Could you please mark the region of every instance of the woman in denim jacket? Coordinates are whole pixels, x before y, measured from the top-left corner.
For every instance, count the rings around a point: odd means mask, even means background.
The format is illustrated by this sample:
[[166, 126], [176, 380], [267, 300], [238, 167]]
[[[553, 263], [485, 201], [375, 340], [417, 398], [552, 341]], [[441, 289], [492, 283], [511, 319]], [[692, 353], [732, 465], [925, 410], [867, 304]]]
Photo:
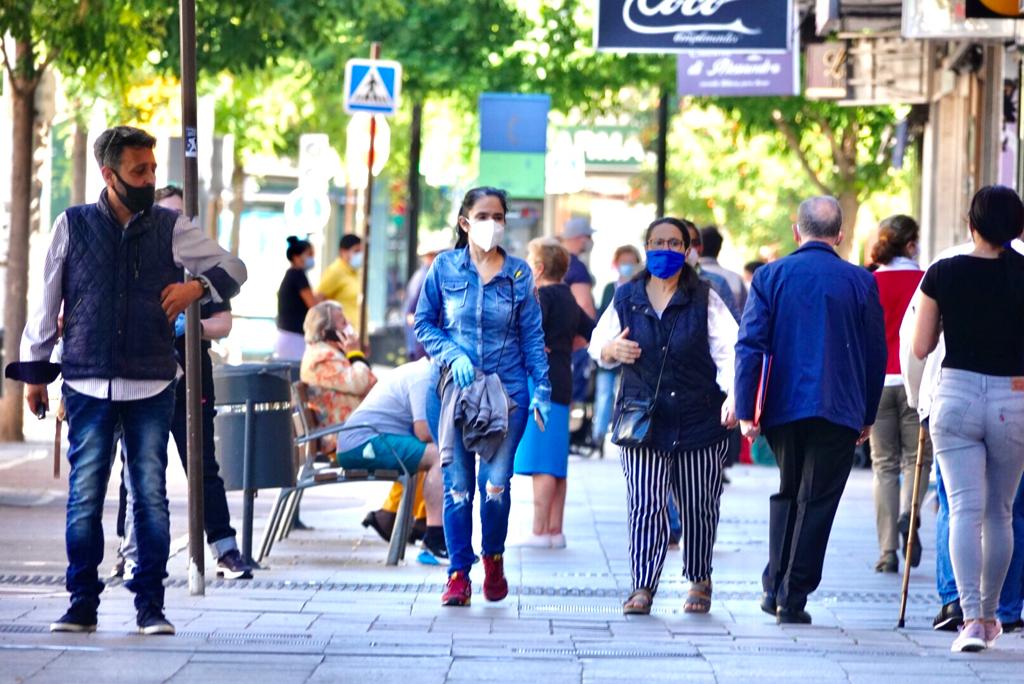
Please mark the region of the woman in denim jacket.
[[[500, 189], [482, 187], [467, 192], [459, 212], [456, 249], [440, 254], [427, 273], [415, 317], [415, 334], [433, 360], [435, 387], [443, 369], [448, 369], [457, 387], [466, 388], [474, 382], [476, 371], [497, 374], [516, 407], [509, 416], [507, 437], [491, 460], [482, 460], [477, 474], [475, 455], [464, 448], [459, 430], [452, 462], [444, 464], [444, 530], [450, 557], [449, 580], [441, 602], [450, 606], [469, 606], [471, 596], [470, 569], [475, 559], [472, 544], [473, 479], [476, 475], [481, 497], [482, 553], [485, 572], [484, 595], [490, 601], [501, 600], [509, 593], [502, 562], [511, 505], [509, 491], [514, 455], [530, 414], [541, 424], [549, 417], [550, 388], [540, 309], [530, 268], [524, 260], [509, 255], [500, 247], [507, 211], [507, 194]], [[437, 391], [428, 393], [427, 420], [437, 438], [441, 402]], [[532, 380], [535, 388], [531, 398], [527, 381]]]

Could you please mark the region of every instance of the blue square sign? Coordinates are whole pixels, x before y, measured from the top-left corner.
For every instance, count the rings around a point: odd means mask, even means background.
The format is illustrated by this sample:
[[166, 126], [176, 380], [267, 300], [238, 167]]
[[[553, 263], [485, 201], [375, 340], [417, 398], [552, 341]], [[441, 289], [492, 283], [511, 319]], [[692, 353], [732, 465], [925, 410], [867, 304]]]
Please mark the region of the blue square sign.
[[385, 60], [351, 59], [346, 64], [344, 90], [345, 91], [344, 108], [347, 113], [363, 112], [376, 114], [393, 115], [398, 110], [401, 85], [402, 67], [398, 62]]

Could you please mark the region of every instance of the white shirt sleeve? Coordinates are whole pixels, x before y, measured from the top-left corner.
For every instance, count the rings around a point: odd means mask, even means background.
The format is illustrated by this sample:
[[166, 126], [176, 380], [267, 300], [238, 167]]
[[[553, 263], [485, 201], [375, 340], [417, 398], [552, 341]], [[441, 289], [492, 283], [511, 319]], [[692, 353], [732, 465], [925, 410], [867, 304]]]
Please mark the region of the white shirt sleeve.
[[175, 264], [186, 269], [197, 278], [205, 282], [210, 292], [210, 301], [218, 303], [225, 299], [222, 295], [204, 274], [211, 269], [219, 266], [240, 288], [247, 278], [247, 271], [242, 261], [223, 248], [214, 240], [206, 235], [185, 216], [180, 216], [173, 229], [172, 250]]
[[619, 366], [619, 362], [605, 363], [601, 357], [601, 352], [604, 346], [620, 334], [622, 329], [618, 314], [614, 306], [608, 306], [594, 328], [588, 350], [589, 355], [597, 362], [600, 367], [611, 370]]
[[54, 222], [52, 240], [46, 256], [43, 272], [44, 284], [41, 301], [35, 302], [24, 328], [20, 348], [20, 360], [24, 362], [35, 361], [49, 361], [58, 337], [58, 321], [63, 301], [62, 281], [69, 240], [67, 219], [65, 213], [61, 213]]
[[733, 395], [734, 387], [735, 361], [735, 348], [738, 338], [738, 324], [719, 295], [712, 290], [709, 294], [708, 319], [708, 328], [710, 352], [717, 369], [716, 381], [722, 391], [729, 395]]

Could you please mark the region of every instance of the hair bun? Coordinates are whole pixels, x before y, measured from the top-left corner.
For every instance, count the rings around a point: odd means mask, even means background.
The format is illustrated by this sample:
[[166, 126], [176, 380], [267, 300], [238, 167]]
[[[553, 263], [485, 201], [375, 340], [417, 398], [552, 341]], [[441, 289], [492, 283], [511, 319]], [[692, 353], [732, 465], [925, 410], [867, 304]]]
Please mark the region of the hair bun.
[[293, 235], [287, 237], [287, 241], [289, 245], [294, 245], [299, 242], [300, 242], [300, 240], [297, 236]]

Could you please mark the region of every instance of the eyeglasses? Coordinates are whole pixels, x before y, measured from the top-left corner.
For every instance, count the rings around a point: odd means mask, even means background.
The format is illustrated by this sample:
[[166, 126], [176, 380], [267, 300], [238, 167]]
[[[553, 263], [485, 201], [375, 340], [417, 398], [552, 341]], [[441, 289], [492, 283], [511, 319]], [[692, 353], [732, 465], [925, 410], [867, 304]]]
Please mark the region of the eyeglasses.
[[654, 239], [648, 241], [647, 244], [648, 248], [657, 250], [664, 249], [670, 249], [676, 251], [683, 249], [685, 243], [681, 240], [677, 239]]

